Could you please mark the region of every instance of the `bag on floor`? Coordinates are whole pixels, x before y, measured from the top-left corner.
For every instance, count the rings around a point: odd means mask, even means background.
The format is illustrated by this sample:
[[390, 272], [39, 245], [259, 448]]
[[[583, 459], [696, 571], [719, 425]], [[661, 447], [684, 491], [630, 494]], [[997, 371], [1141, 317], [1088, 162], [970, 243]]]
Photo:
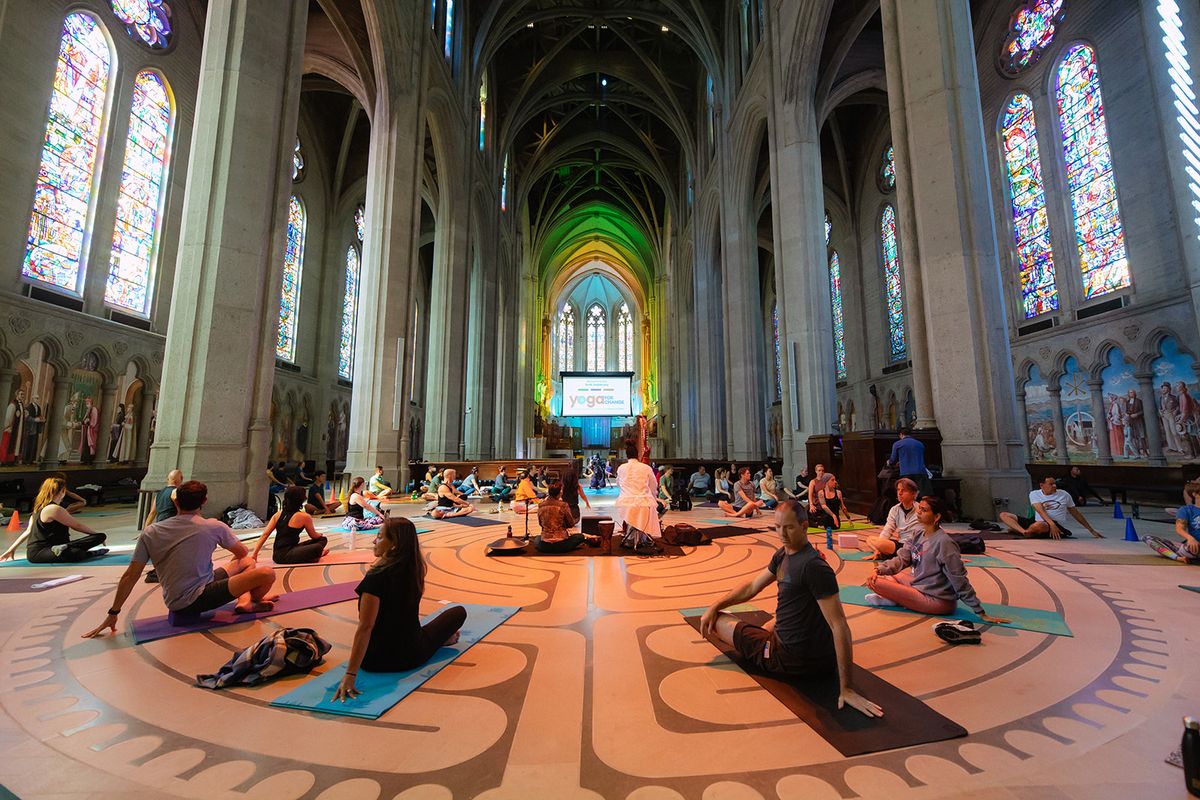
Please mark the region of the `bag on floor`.
[[202, 687], [216, 689], [234, 685], [256, 685], [285, 675], [308, 672], [322, 661], [332, 646], [310, 628], [282, 628], [263, 638], [253, 645], [236, 654], [214, 674], [196, 676], [196, 684]]
[[665, 543], [678, 546], [698, 546], [712, 543], [711, 539], [705, 534], [690, 524], [684, 523], [678, 523], [667, 527], [663, 530], [662, 538]]
[[973, 555], [984, 554], [986, 550], [986, 543], [980, 534], [974, 533], [963, 533], [959, 534], [952, 534], [951, 538], [959, 547], [961, 553], [965, 555]]

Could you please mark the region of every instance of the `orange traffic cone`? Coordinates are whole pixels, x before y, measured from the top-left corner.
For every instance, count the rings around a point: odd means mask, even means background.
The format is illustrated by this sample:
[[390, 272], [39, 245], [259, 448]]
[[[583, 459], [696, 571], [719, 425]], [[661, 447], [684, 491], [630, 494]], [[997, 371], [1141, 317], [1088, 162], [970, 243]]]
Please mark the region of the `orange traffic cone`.
[[20, 522], [18, 513], [15, 508], [6, 528], [7, 532], [20, 532]]

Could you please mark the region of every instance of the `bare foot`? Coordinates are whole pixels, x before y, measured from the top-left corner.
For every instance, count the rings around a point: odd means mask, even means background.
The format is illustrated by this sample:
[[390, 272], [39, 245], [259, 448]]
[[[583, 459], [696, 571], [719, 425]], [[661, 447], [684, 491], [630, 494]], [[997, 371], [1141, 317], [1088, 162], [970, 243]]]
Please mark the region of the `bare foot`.
[[456, 631], [446, 640], [445, 645], [450, 646], [455, 644], [459, 641], [460, 637], [460, 632]]
[[252, 603], [249, 607], [239, 605], [235, 607], [235, 612], [243, 614], [268, 612], [273, 609], [274, 603], [270, 601], [265, 600]]
[[281, 593], [274, 593], [269, 595], [264, 596], [263, 601], [270, 603], [278, 601], [281, 596]]

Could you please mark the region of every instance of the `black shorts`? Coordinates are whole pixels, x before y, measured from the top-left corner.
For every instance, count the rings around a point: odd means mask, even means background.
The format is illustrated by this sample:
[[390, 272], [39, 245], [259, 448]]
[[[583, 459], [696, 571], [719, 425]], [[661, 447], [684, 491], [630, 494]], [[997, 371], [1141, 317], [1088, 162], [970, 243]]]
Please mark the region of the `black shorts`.
[[[1035, 523], [1040, 522], [1045, 523], [1040, 517], [1016, 517], [1021, 528], [1028, 528]], [[1073, 533], [1065, 526], [1060, 523], [1056, 523], [1063, 537], [1073, 537]], [[1044, 536], [1049, 538], [1049, 532]]]
[[235, 596], [229, 591], [229, 576], [224, 568], [216, 568], [213, 572], [213, 580], [206, 585], [198, 597], [187, 606], [172, 613], [179, 615], [197, 615], [224, 605], [234, 600]]
[[838, 674], [836, 656], [824, 659], [801, 659], [788, 652], [774, 633], [758, 626], [739, 621], [734, 631], [733, 642], [735, 648], [743, 659], [757, 668], [767, 672], [807, 677], [825, 677]]

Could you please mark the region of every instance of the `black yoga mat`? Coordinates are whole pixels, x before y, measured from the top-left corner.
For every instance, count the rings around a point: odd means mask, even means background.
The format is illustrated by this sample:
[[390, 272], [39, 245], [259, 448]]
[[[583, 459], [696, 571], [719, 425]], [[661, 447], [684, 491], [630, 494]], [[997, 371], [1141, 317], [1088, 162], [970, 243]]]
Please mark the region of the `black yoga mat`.
[[660, 539], [654, 539], [661, 552], [654, 554], [640, 554], [631, 549], [621, 548], [615, 539], [614, 540], [611, 554], [604, 553], [601, 547], [594, 547], [586, 544], [572, 551], [565, 553], [544, 553], [537, 551], [532, 538], [530, 543], [520, 555], [545, 558], [576, 557], [582, 556], [591, 557], [626, 557], [635, 558], [665, 556], [681, 556], [687, 553], [681, 546], [667, 544]]
[[1062, 552], [1056, 553], [1039, 553], [1039, 555], [1074, 564], [1137, 566], [1185, 566], [1186, 562], [1170, 559], [1150, 553], [1141, 554], [1109, 553]]
[[471, 527], [479, 527], [506, 524], [507, 520], [493, 519], [471, 516], [459, 516], [461, 517], [442, 518], [444, 519], [431, 518], [435, 522], [451, 523]]
[[[918, 699], [855, 664], [851, 677], [856, 691], [882, 708], [884, 717], [870, 718], [849, 707], [838, 710], [839, 681], [835, 675], [828, 680], [811, 680], [769, 675], [742, 661], [732, 646], [710, 636], [709, 641], [785, 706], [846, 757], [934, 742], [966, 736], [966, 729], [937, 712]], [[752, 624], [761, 625], [771, 617], [763, 611], [735, 612], [738, 618]], [[691, 616], [684, 619], [699, 632], [700, 616]]]
[[705, 528], [700, 529], [702, 533], [707, 535], [710, 539], [716, 539], [734, 536], [755, 534], [766, 532], [765, 529], [732, 525], [724, 525]]

